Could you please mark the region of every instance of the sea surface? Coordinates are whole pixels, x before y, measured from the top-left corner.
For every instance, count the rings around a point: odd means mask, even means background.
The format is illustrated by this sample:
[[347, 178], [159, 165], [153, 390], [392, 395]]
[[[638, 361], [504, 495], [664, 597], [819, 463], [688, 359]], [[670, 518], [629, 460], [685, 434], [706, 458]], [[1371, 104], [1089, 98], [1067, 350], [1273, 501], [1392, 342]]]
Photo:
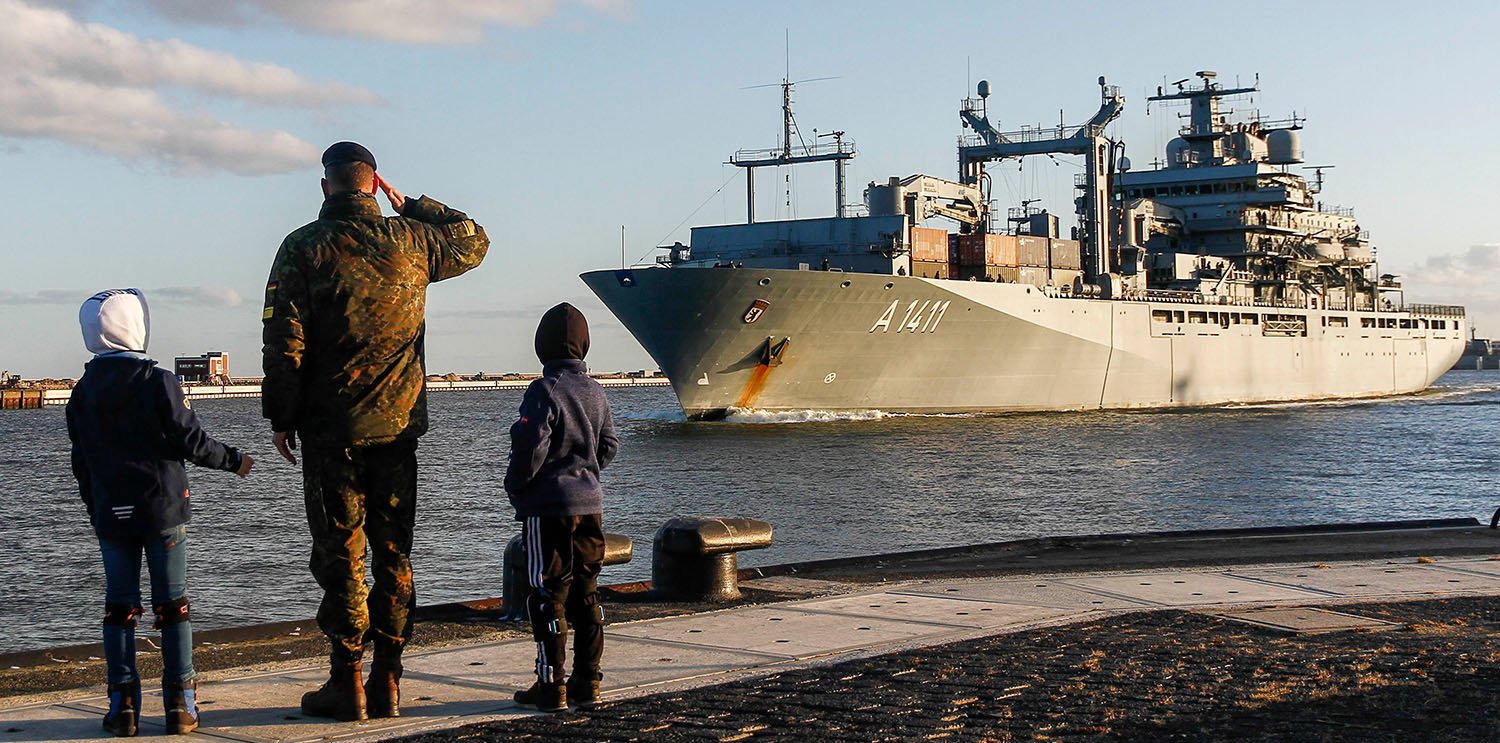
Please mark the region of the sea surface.
[[[675, 515], [747, 516], [772, 522], [774, 547], [740, 555], [747, 566], [1044, 536], [1445, 517], [1489, 518], [1500, 504], [1500, 372], [1454, 371], [1422, 394], [1378, 400], [1251, 405], [1173, 411], [921, 416], [857, 413], [740, 414], [722, 422], [685, 422], [669, 388], [609, 390], [622, 445], [616, 464], [605, 472], [606, 529], [635, 539], [635, 561], [605, 569], [604, 583], [648, 578], [651, 535], [662, 522]], [[256, 399], [197, 401], [194, 408], [216, 438], [249, 451], [259, 460], [249, 480], [189, 466], [194, 514], [189, 529], [189, 587], [196, 629], [313, 617], [320, 594], [307, 571], [309, 545], [298, 470], [275, 455]], [[97, 545], [70, 474], [62, 408], [0, 412], [0, 586], [0, 653], [96, 641], [104, 598]], [[499, 596], [503, 548], [518, 529], [499, 485], [520, 390], [432, 393], [432, 429], [419, 446], [420, 484], [414, 562], [420, 604]]]

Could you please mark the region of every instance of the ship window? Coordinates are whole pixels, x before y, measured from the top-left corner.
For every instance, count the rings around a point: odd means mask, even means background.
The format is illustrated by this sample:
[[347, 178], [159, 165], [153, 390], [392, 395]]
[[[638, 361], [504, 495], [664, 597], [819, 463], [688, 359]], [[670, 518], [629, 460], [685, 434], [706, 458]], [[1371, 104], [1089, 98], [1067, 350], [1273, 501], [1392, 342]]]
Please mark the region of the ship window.
[[1213, 189], [1214, 193], [1226, 193], [1226, 184], [1221, 182], [1213, 184]]
[[1361, 328], [1372, 328], [1376, 327], [1375, 320], [1372, 318], [1361, 318]]
[[1248, 314], [1248, 313], [1243, 316], [1245, 320], [1246, 324], [1256, 325], [1259, 324], [1259, 316], [1256, 314]]
[[1399, 319], [1399, 327], [1402, 329], [1409, 329], [1413, 328], [1413, 323], [1411, 319], [1407, 318]]
[[1193, 184], [1189, 184], [1183, 187], [1183, 193], [1187, 195], [1193, 195], [1197, 194], [1198, 190], [1197, 185]]
[[1188, 322], [1191, 324], [1195, 323], [1198, 324], [1202, 324], [1206, 322], [1205, 312], [1188, 312]]
[[1328, 326], [1335, 327], [1348, 327], [1348, 318], [1343, 316], [1330, 316], [1326, 318]]
[[1229, 184], [1229, 191], [1233, 193], [1239, 192], [1242, 190], [1242, 186], [1240, 182], [1234, 182]]
[[1167, 310], [1152, 310], [1152, 319], [1157, 322], [1170, 323], [1172, 315], [1171, 311]]
[[1180, 324], [1185, 321], [1185, 315], [1184, 311], [1173, 311], [1175, 322]]
[[1139, 189], [1128, 189], [1126, 192], [1127, 197], [1134, 198], [1139, 197]]
[[1230, 324], [1230, 318], [1229, 313], [1220, 313], [1218, 319], [1219, 325], [1223, 328], [1228, 328]]
[[1150, 197], [1155, 196], [1157, 192], [1157, 188], [1146, 188], [1142, 190], [1143, 196]]
[[1170, 194], [1175, 196], [1176, 195], [1181, 195], [1183, 191], [1182, 186], [1172, 186], [1170, 189]]
[[1446, 329], [1446, 320], [1432, 320], [1432, 328], [1435, 329], [1442, 330]]

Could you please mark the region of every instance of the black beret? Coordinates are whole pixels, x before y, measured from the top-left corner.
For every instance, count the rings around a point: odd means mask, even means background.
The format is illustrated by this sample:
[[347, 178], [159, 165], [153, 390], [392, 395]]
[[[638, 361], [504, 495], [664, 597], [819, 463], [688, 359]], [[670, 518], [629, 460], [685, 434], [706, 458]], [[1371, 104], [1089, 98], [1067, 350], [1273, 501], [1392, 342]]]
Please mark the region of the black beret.
[[375, 157], [368, 149], [357, 143], [349, 141], [342, 141], [332, 145], [322, 154], [322, 164], [325, 168], [335, 165], [353, 162], [362, 162], [368, 164], [373, 169], [377, 169]]

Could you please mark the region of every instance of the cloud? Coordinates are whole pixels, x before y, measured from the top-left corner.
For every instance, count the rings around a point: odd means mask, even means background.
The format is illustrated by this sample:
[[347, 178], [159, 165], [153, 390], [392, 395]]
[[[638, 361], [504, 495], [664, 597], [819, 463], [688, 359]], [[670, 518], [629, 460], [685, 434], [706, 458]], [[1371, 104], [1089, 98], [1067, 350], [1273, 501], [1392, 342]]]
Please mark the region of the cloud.
[[558, 12], [563, 4], [576, 4], [607, 12], [624, 12], [627, 0], [319, 0], [315, 2], [304, 0], [146, 0], [147, 4], [165, 17], [212, 25], [239, 26], [255, 24], [288, 24], [312, 31], [409, 44], [470, 44], [482, 41], [489, 27], [532, 27]]
[[228, 308], [241, 305], [244, 301], [237, 291], [227, 286], [198, 285], [200, 286], [182, 286], [159, 288], [146, 291], [147, 300], [157, 300], [166, 303]]
[[0, 290], [0, 305], [71, 304], [80, 305], [96, 292], [91, 291], [71, 290], [42, 290], [31, 292], [19, 292], [8, 290]]
[[0, 0], [0, 119], [0, 133], [11, 137], [52, 139], [100, 151], [131, 161], [153, 161], [183, 174], [221, 170], [252, 175], [293, 171], [317, 162], [318, 149], [285, 131], [248, 129], [199, 111], [184, 111], [166, 102], [163, 91], [177, 91], [256, 104], [307, 107], [378, 102], [374, 92], [344, 83], [311, 81], [280, 65], [243, 60], [176, 40], [149, 40], [100, 24], [80, 22], [62, 10], [27, 4], [18, 0]]
[[[200, 285], [196, 286], [177, 286], [143, 290], [148, 302], [165, 304], [216, 307], [237, 307], [245, 301], [234, 288], [223, 286]], [[94, 294], [96, 290], [66, 289], [49, 289], [29, 292], [19, 292], [8, 290], [0, 290], [0, 305], [80, 305]]]
[[1473, 245], [1465, 250], [1431, 256], [1421, 263], [1406, 269], [1402, 275], [1406, 295], [1409, 302], [1424, 302], [1465, 305], [1470, 318], [1488, 327], [1491, 334], [1500, 328], [1500, 243]]

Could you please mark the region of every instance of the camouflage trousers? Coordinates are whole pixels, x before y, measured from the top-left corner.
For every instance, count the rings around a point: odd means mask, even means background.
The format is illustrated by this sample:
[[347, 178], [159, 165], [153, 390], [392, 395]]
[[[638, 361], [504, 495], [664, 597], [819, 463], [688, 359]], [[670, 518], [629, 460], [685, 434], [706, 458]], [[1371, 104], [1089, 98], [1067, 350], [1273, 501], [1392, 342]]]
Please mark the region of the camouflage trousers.
[[[373, 642], [377, 656], [398, 656], [411, 634], [410, 614], [416, 603], [410, 559], [415, 518], [416, 484], [416, 441], [411, 440], [343, 449], [306, 447], [302, 456], [306, 511], [313, 542], [310, 570], [324, 593], [317, 615], [319, 627], [331, 641], [334, 658], [359, 658], [366, 640]], [[368, 541], [373, 587], [366, 587], [365, 555]]]

